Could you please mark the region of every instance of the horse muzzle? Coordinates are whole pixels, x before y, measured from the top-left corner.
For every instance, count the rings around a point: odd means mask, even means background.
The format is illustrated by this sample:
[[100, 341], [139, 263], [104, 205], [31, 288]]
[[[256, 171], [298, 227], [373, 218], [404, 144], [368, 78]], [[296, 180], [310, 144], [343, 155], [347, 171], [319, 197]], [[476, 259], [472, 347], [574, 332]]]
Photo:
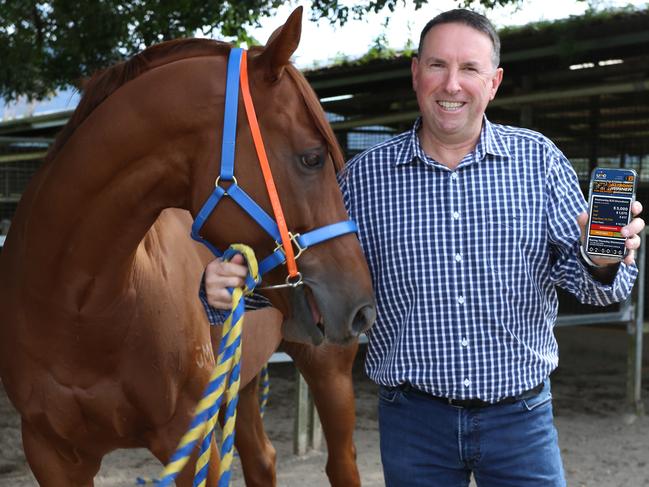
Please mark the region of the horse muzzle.
[[282, 334], [284, 339], [294, 342], [316, 345], [321, 344], [326, 338], [329, 342], [341, 345], [345, 345], [358, 338], [360, 334], [368, 330], [374, 322], [376, 317], [376, 309], [372, 298], [366, 298], [343, 288], [338, 288], [333, 292], [316, 284], [297, 287], [291, 290], [289, 301], [291, 312], [282, 324]]

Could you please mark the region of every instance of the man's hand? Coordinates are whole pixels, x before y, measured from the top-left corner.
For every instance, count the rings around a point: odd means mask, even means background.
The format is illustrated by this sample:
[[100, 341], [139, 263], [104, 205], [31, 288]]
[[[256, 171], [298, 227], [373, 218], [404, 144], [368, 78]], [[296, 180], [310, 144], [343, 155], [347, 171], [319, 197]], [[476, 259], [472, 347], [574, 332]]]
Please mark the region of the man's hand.
[[[643, 208], [641, 202], [635, 201], [632, 205], [631, 212], [634, 217], [628, 225], [622, 228], [621, 233], [626, 238], [625, 246], [629, 251], [623, 262], [628, 265], [634, 264], [635, 259], [635, 250], [639, 248], [641, 240], [639, 234], [645, 228], [645, 223], [643, 219], [638, 217]], [[581, 241], [583, 246], [586, 238], [586, 228], [588, 221], [588, 214], [584, 212], [578, 216], [578, 221], [581, 231]], [[604, 266], [618, 263], [610, 259], [590, 256], [591, 259], [595, 264]]]
[[231, 309], [232, 303], [232, 297], [226, 288], [242, 287], [248, 270], [244, 263], [243, 255], [237, 254], [228, 262], [224, 262], [222, 259], [218, 258], [207, 264], [205, 271], [205, 286], [208, 303], [214, 308], [227, 310]]

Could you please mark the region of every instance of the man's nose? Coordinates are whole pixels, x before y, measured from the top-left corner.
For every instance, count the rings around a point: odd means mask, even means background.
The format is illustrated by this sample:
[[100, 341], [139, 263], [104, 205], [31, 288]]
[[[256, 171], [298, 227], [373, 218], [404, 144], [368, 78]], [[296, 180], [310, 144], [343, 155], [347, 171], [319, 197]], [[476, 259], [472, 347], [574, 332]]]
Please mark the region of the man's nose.
[[449, 69], [447, 72], [447, 76], [445, 82], [445, 90], [450, 94], [456, 94], [460, 92], [462, 88], [459, 81], [459, 72], [455, 69]]

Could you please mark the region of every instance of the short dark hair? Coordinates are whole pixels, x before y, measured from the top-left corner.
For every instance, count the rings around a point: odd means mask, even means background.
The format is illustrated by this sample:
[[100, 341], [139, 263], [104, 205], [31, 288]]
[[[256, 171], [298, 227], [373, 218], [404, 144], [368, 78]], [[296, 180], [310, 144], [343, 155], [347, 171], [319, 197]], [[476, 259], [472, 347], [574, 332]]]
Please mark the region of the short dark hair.
[[492, 43], [492, 62], [494, 67], [498, 67], [500, 62], [500, 39], [494, 27], [488, 19], [484, 16], [475, 12], [465, 9], [454, 9], [441, 13], [428, 22], [421, 32], [417, 56], [421, 54], [424, 38], [433, 27], [440, 24], [457, 23], [463, 24], [487, 35], [490, 39]]

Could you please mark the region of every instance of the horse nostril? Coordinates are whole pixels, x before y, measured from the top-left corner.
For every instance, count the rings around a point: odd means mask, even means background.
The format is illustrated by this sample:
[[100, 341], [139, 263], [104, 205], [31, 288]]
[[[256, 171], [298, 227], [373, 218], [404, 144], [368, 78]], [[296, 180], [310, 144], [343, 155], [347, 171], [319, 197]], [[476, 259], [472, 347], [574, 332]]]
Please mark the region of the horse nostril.
[[367, 331], [371, 327], [375, 320], [376, 316], [376, 312], [375, 307], [370, 305], [366, 305], [359, 309], [356, 314], [352, 322], [352, 330], [355, 335], [359, 335], [363, 332]]

